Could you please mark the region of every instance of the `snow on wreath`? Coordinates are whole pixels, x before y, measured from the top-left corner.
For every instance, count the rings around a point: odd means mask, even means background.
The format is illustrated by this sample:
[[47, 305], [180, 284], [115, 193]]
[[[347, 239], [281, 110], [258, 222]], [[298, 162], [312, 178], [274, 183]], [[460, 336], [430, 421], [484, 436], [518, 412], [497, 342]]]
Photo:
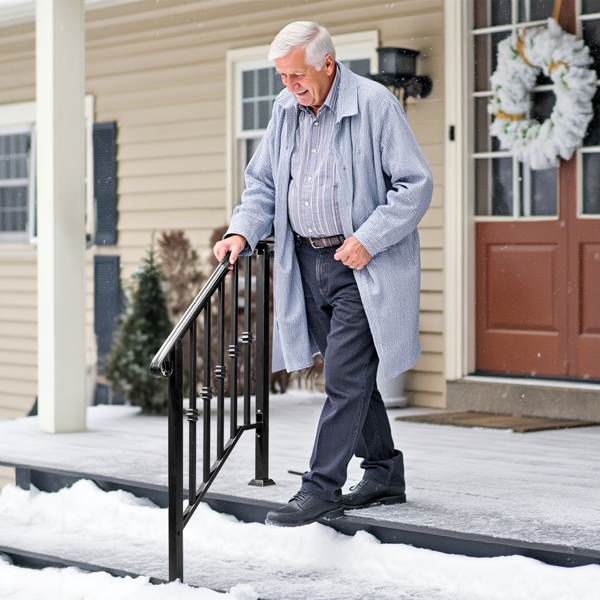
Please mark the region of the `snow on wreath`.
[[[495, 117], [490, 127], [490, 134], [498, 138], [503, 150], [511, 150], [519, 161], [528, 163], [532, 169], [537, 170], [558, 166], [560, 157], [568, 161], [582, 141], [593, 114], [592, 99], [596, 91], [597, 74], [589, 66], [592, 62], [588, 47], [579, 39], [563, 30], [554, 18], [549, 18], [546, 26], [523, 28], [498, 44], [498, 67], [490, 78], [493, 95], [487, 110]], [[540, 71], [552, 80], [556, 101], [551, 116], [542, 123], [526, 118], [531, 105], [531, 94]]]

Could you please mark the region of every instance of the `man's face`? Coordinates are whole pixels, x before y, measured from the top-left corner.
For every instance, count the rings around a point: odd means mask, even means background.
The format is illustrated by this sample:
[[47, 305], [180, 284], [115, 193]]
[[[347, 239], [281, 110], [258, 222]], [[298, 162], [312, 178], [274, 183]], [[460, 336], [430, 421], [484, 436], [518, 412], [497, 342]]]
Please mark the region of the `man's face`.
[[301, 48], [296, 48], [284, 57], [274, 60], [277, 72], [281, 75], [283, 83], [301, 105], [311, 107], [315, 113], [324, 103], [331, 88], [335, 74], [335, 62], [331, 54], [327, 55], [322, 69], [318, 70], [305, 62], [305, 50]]

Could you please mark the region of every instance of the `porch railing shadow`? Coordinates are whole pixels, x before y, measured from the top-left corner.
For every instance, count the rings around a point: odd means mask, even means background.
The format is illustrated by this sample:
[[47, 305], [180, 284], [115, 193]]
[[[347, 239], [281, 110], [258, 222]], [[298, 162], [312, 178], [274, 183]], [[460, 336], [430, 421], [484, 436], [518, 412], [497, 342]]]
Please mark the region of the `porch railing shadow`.
[[[269, 346], [270, 262], [271, 256], [270, 241], [260, 241], [253, 255], [238, 260], [231, 271], [230, 285], [226, 285], [229, 268], [229, 254], [222, 260], [155, 356], [149, 367], [154, 377], [168, 379], [168, 446], [169, 580], [183, 580], [183, 531], [242, 434], [248, 430], [255, 430], [255, 476], [248, 485], [266, 486], [275, 484], [269, 477]], [[213, 397], [211, 364], [212, 304], [215, 295], [217, 304], [216, 332], [217, 338], [217, 363], [214, 369], [216, 384], [216, 454], [214, 462], [211, 453], [211, 412]], [[197, 407], [198, 375], [197, 362], [198, 318], [203, 315], [203, 358], [201, 398], [202, 408]], [[184, 411], [183, 358], [183, 339], [189, 332], [189, 407]], [[189, 492], [188, 503], [184, 509], [184, 421], [187, 417], [189, 430], [188, 485]], [[202, 474], [199, 483], [197, 471], [197, 421], [202, 419], [203, 441], [201, 451]], [[239, 334], [240, 292], [239, 261], [243, 261], [243, 331]], [[230, 344], [226, 349], [226, 309], [227, 295], [231, 304]], [[243, 423], [238, 423], [238, 390], [243, 382]], [[225, 440], [226, 400], [226, 379], [229, 387], [229, 433]], [[251, 392], [254, 387], [256, 398], [253, 420]], [[240, 381], [240, 356], [243, 352], [243, 380]], [[252, 304], [254, 297], [256, 314], [253, 333]], [[255, 283], [252, 276], [253, 263], [256, 271]], [[255, 357], [252, 361], [252, 348], [255, 342]], [[229, 371], [226, 365], [226, 354], [229, 361]]]

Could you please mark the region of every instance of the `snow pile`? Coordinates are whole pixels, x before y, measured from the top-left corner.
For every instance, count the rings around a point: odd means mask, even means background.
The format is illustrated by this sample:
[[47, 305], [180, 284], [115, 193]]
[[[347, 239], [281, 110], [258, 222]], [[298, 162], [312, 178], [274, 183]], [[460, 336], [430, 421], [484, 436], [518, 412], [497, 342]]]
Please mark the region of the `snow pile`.
[[0, 598], [9, 598], [13, 600], [103, 600], [107, 598], [115, 600], [257, 600], [258, 596], [249, 586], [239, 585], [232, 589], [230, 593], [224, 594], [204, 588], [193, 588], [178, 582], [161, 585], [152, 585], [146, 577], [133, 578], [129, 577], [122, 578], [114, 577], [105, 572], [90, 573], [74, 568], [59, 569], [49, 568], [39, 571], [11, 566], [7, 557], [0, 554]]
[[[230, 597], [247, 600], [258, 597], [275, 598], [347, 599], [352, 598], [426, 598], [430, 600], [597, 600], [600, 587], [600, 566], [595, 565], [570, 569], [553, 567], [522, 557], [479, 559], [439, 553], [397, 544], [382, 544], [363, 531], [350, 538], [318, 524], [293, 529], [270, 527], [255, 523], [241, 523], [232, 517], [213, 512], [208, 506], [202, 504], [184, 532], [186, 580], [198, 579], [218, 589], [230, 588], [236, 583], [252, 586], [231, 589]], [[82, 481], [55, 494], [23, 491], [15, 486], [6, 486], [0, 497], [0, 545], [8, 545], [9, 523], [34, 529], [37, 548], [53, 543], [56, 555], [61, 555], [64, 539], [77, 535], [82, 553], [106, 546], [111, 548], [110, 563], [99, 563], [131, 571], [124, 559], [135, 555], [145, 575], [157, 575], [147, 567], [166, 559], [167, 511], [125, 492], [102, 492], [90, 481]], [[0, 563], [0, 598], [87, 598], [176, 598], [180, 599], [213, 598], [210, 591], [196, 590], [179, 585], [153, 587], [143, 578], [117, 580], [105, 574], [84, 575], [75, 569], [27, 572]], [[70, 595], [35, 595], [39, 590], [81, 590]], [[88, 562], [94, 562], [88, 553]]]

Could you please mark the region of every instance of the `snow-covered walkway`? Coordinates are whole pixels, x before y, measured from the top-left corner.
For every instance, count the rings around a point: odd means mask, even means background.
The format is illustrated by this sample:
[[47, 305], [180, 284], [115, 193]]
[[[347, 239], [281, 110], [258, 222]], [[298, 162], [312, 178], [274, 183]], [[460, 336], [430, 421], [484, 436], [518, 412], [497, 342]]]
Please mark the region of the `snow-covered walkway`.
[[[549, 566], [524, 557], [472, 558], [438, 553], [399, 544], [385, 545], [363, 531], [350, 538], [319, 524], [294, 529], [271, 527], [256, 523], [245, 524], [202, 505], [186, 530], [186, 580], [191, 583], [229, 591], [231, 600], [254, 600], [258, 597], [277, 600], [597, 600], [600, 584], [600, 565], [594, 565], [569, 569]], [[0, 496], [0, 544], [12, 545], [28, 531], [28, 543], [42, 552], [60, 548], [62, 553], [98, 564], [118, 565], [122, 569], [165, 577], [167, 511], [125, 492], [102, 492], [91, 481], [79, 481], [70, 488], [53, 494], [26, 491], [8, 485]], [[73, 569], [62, 570], [28, 571], [8, 566], [0, 557], [0, 597], [18, 600], [85, 600], [104, 599], [208, 600], [219, 597], [209, 590], [195, 590], [176, 584], [151, 587], [145, 579], [119, 580], [102, 573], [85, 575]]]
[[[393, 416], [415, 413], [417, 409], [389, 410], [396, 445], [405, 453], [408, 504], [399, 506], [375, 507], [360, 511], [360, 516], [413, 525], [534, 542], [600, 550], [600, 427], [518, 434], [507, 431], [459, 428], [395, 421]], [[99, 406], [88, 409], [88, 431], [84, 433], [50, 435], [40, 432], [36, 417], [0, 422], [0, 462], [54, 468], [161, 485], [167, 484], [166, 418], [141, 416], [131, 407]], [[211, 492], [284, 503], [297, 491], [301, 479], [287, 471], [306, 471], [323, 394], [296, 391], [271, 397], [271, 444], [270, 475], [278, 485], [261, 489], [246, 485], [254, 472], [254, 433], [245, 433], [217, 478]], [[361, 472], [358, 459], [350, 464], [348, 486], [360, 480]]]

